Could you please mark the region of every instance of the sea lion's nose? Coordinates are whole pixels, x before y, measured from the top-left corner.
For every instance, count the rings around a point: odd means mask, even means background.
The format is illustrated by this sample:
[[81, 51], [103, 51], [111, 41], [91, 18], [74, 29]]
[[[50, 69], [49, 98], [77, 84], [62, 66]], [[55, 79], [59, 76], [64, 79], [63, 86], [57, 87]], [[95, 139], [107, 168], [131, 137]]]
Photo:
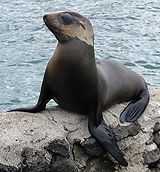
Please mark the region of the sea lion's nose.
[[44, 21], [46, 19], [48, 15], [44, 15], [43, 18]]

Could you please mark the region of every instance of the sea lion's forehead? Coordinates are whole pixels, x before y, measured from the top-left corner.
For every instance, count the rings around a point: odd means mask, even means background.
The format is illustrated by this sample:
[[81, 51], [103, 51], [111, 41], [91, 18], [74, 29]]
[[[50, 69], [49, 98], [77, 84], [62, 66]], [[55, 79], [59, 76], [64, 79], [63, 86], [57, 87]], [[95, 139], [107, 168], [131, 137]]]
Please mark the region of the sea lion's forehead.
[[45, 15], [58, 17], [65, 16], [72, 17], [73, 19], [79, 21], [77, 20], [82, 20], [83, 21], [88, 20], [89, 21], [86, 17], [82, 16], [82, 15], [75, 12], [60, 12], [56, 13], [50, 13]]
[[86, 17], [78, 13], [69, 11], [65, 11], [67, 12], [62, 12], [54, 13], [52, 14], [59, 15], [66, 15], [64, 14], [68, 15], [67, 14], [78, 19], [83, 19], [84, 18], [88, 20]]

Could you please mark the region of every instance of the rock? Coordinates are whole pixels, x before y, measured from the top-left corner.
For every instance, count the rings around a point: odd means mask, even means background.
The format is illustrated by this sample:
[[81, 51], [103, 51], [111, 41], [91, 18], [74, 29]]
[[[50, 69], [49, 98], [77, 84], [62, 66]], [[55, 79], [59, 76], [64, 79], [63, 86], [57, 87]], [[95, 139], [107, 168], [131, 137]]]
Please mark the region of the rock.
[[82, 171], [85, 172], [93, 172], [91, 171], [96, 172], [111, 172], [115, 171], [114, 165], [115, 166], [113, 162], [112, 163], [109, 159], [105, 158], [102, 158], [102, 157], [100, 158], [91, 158], [88, 160], [86, 168]]
[[160, 149], [160, 124], [158, 121], [155, 125], [154, 130], [153, 128], [154, 134], [153, 132], [154, 137], [154, 141]]
[[44, 155], [39, 151], [29, 148], [26, 148], [22, 153], [22, 155], [21, 155], [23, 159], [23, 172], [45, 172], [49, 165], [49, 161], [46, 159], [45, 155]]
[[74, 162], [73, 159], [69, 158], [59, 155], [58, 155], [53, 158], [52, 159], [51, 163], [49, 167], [46, 171], [47, 172], [77, 172], [77, 170]]
[[45, 147], [47, 150], [53, 153], [63, 155], [61, 156], [69, 157], [69, 146], [68, 142], [64, 139], [60, 140], [61, 139], [56, 139], [52, 141], [51, 141], [48, 146]]
[[154, 127], [153, 130], [155, 132], [156, 132], [160, 131], [160, 123], [158, 122], [157, 122]]
[[84, 149], [79, 146], [78, 147], [76, 143], [75, 143], [73, 148], [73, 152], [75, 164], [78, 170], [78, 171], [82, 171], [86, 166], [89, 158], [91, 157], [85, 153]]
[[121, 124], [119, 121], [119, 116], [122, 111], [126, 107], [127, 103], [117, 104], [103, 113], [104, 120], [105, 120], [112, 130], [118, 142], [119, 147], [124, 154], [125, 157], [128, 162], [128, 167], [124, 167], [115, 161], [89, 133], [88, 128], [88, 117], [83, 115], [77, 114], [64, 110], [59, 107], [50, 107], [42, 112], [37, 113], [11, 112], [0, 114], [0, 172], [33, 172], [31, 171], [38, 172], [60, 172], [105, 172], [109, 171], [122, 172], [135, 172], [139, 171], [144, 172], [154, 172], [160, 170], [160, 143], [159, 139], [160, 127], [160, 87], [150, 89], [150, 101], [143, 115], [134, 123], [127, 123]]
[[146, 145], [148, 145], [152, 144], [154, 140], [154, 136], [153, 133], [149, 133], [149, 139], [150, 140], [146, 141]]
[[140, 124], [136, 121], [137, 122], [134, 122], [127, 126], [122, 126], [118, 125], [117, 127], [113, 128], [112, 129], [113, 132], [117, 140], [118, 141], [122, 140], [122, 139], [127, 137], [130, 136], [134, 136], [138, 134], [141, 128]]
[[21, 171], [16, 168], [12, 166], [8, 166], [6, 165], [0, 164], [0, 172], [19, 172]]
[[156, 150], [144, 152], [144, 156], [143, 154], [144, 158], [144, 164], [147, 164], [149, 167], [150, 168], [154, 167], [156, 164], [157, 166], [157, 164], [160, 159], [160, 150], [158, 149], [154, 149]]
[[49, 168], [47, 170], [48, 172], [52, 171], [57, 172], [77, 172], [77, 171], [73, 158], [72, 151], [70, 149], [69, 143], [64, 139], [56, 139], [51, 142], [50, 142], [48, 146], [45, 147], [46, 149], [52, 153], [53, 153], [52, 159]]
[[160, 149], [160, 131], [158, 132], [154, 133], [154, 141]]
[[81, 143], [83, 144], [80, 144], [83, 149], [84, 149], [87, 154], [95, 157], [99, 157], [104, 154], [108, 152], [101, 146], [101, 145], [94, 137], [90, 137], [86, 139], [83, 139], [85, 140]]

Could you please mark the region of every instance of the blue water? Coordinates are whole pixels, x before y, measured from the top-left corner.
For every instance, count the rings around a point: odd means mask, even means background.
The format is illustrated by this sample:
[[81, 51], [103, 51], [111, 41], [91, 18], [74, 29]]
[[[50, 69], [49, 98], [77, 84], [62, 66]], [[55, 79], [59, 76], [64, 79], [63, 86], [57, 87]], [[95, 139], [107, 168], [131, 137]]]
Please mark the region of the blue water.
[[[103, 58], [116, 60], [142, 75], [145, 79], [149, 87], [160, 86], [160, 1], [156, 0], [133, 0], [135, 1], [129, 0], [98, 0], [100, 1], [92, 0], [66, 0], [68, 1], [60, 0], [4, 0], [0, 2], [0, 52], [1, 50], [0, 59], [0, 113], [17, 107], [28, 106], [36, 104], [39, 95], [41, 84], [46, 66], [54, 51], [57, 43], [56, 39], [46, 27], [43, 21], [42, 16], [47, 13], [52, 13], [62, 11], [75, 11], [84, 15], [90, 19], [93, 25], [95, 34], [95, 50], [96, 58]], [[55, 104], [52, 100], [47, 106]]]

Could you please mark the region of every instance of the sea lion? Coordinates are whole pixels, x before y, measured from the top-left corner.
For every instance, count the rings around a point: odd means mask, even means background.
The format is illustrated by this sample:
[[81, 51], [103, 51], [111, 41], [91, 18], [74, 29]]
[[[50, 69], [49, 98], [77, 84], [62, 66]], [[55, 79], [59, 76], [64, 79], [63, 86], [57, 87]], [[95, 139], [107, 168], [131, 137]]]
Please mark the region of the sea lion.
[[132, 101], [125, 109], [120, 116], [120, 122], [132, 122], [138, 119], [145, 109], [149, 100], [149, 95], [146, 83], [142, 77], [136, 73], [115, 61], [101, 59], [95, 60], [94, 47], [94, 34], [91, 22], [85, 17], [75, 12], [59, 12], [61, 13], [47, 14], [43, 16], [44, 21], [49, 30], [54, 34], [58, 41], [58, 44], [54, 53], [48, 64], [45, 72], [38, 103], [32, 107], [20, 108], [12, 110], [13, 111], [38, 112], [44, 110], [49, 100], [53, 99], [63, 108], [75, 112], [88, 115], [89, 116], [88, 125], [89, 131], [118, 162], [123, 166], [127, 166], [128, 164], [118, 146], [114, 136], [108, 125], [103, 121], [102, 112], [113, 104], [125, 101]]

